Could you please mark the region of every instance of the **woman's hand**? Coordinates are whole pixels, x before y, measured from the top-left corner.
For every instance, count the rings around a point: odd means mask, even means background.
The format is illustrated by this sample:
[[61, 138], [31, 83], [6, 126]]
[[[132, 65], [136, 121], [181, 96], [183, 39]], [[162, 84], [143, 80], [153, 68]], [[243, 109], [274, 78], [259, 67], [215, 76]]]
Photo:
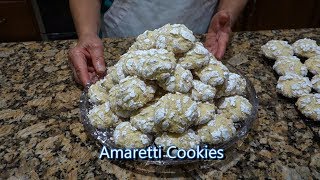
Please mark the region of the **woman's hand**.
[[207, 35], [206, 34], [205, 46], [217, 59], [221, 59], [223, 56], [226, 50], [227, 45], [229, 40], [229, 37], [232, 31], [231, 30], [232, 23], [231, 22], [231, 18], [228, 12], [224, 11], [220, 11], [214, 15], [212, 19], [210, 27], [209, 27]]
[[98, 78], [104, 75], [105, 70], [105, 66], [103, 49], [103, 45], [101, 39], [96, 35], [84, 35], [79, 38], [77, 45], [73, 48], [69, 50], [69, 61], [76, 81], [84, 86], [90, 83], [93, 83], [98, 80]]

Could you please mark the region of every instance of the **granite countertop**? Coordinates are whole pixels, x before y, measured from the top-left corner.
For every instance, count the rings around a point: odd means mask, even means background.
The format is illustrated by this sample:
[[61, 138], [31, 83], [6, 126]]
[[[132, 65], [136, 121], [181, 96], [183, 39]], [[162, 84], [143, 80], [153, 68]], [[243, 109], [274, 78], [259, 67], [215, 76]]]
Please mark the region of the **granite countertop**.
[[[63, 178], [74, 179], [108, 178], [117, 179], [145, 178], [160, 177], [161, 173], [139, 173], [135, 167], [128, 167], [118, 163], [98, 159], [100, 146], [87, 135], [79, 119], [79, 99], [82, 88], [74, 82], [67, 60], [67, 51], [76, 41], [67, 41], [8, 43], [0, 44], [0, 147], [0, 179], [10, 178], [29, 179], [41, 179], [46, 178], [59, 179]], [[254, 123], [253, 128], [245, 139], [239, 143], [238, 148], [234, 149], [226, 159], [209, 168], [196, 168], [191, 171], [180, 174], [171, 174], [170, 177], [181, 177], [229, 179], [244, 178], [261, 178], [266, 177], [280, 179], [294, 178], [301, 179], [320, 178], [320, 149], [314, 133], [319, 134], [319, 129], [313, 127], [313, 131], [303, 122], [303, 118], [295, 108], [294, 101], [277, 94], [276, 89], [277, 76], [272, 69], [273, 62], [263, 57], [260, 52], [260, 46], [272, 39], [282, 39], [287, 40], [291, 43], [300, 38], [308, 37], [320, 41], [320, 29], [303, 29], [299, 30], [284, 30], [234, 33], [225, 58], [243, 72], [253, 83], [259, 99], [258, 119]], [[132, 37], [127, 39], [104, 39], [105, 55], [108, 65], [113, 65], [121, 54], [125, 53], [133, 41]]]

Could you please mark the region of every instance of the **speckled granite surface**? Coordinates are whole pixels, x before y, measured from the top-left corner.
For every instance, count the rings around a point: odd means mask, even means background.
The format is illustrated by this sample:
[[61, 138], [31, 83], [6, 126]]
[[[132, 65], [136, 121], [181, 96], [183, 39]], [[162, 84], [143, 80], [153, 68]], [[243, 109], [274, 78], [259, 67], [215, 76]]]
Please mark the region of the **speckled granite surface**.
[[[0, 179], [13, 178], [26, 179], [41, 179], [45, 178], [58, 179], [64, 178], [77, 179], [109, 178], [113, 179], [152, 178], [162, 176], [158, 174], [140, 174], [133, 168], [129, 170], [121, 164], [98, 159], [100, 147], [88, 136], [79, 120], [79, 113], [78, 104], [81, 88], [72, 79], [66, 56], [67, 50], [76, 42], [70, 41], [38, 42], [0, 44], [0, 168]], [[272, 69], [272, 63], [263, 57], [260, 53], [260, 46], [271, 39], [284, 39], [290, 42], [305, 37], [312, 38], [320, 42], [320, 29], [305, 29], [299, 30], [264, 31], [258, 32], [240, 32], [234, 34], [225, 59], [230, 59], [230, 63], [236, 65], [253, 83], [257, 92], [260, 103], [258, 118], [249, 134], [237, 149], [233, 150], [227, 160], [220, 162], [213, 167], [205, 169], [197, 168], [192, 171], [181, 174], [174, 174], [169, 177], [178, 177], [212, 179], [260, 178], [286, 179], [290, 178], [305, 179], [320, 178], [320, 153], [319, 144], [314, 138], [313, 132], [303, 122], [303, 118], [294, 107], [294, 101], [285, 98], [275, 93], [275, 89], [277, 78]], [[106, 55], [108, 65], [113, 65], [121, 54], [123, 54], [133, 41], [133, 39], [105, 39]]]

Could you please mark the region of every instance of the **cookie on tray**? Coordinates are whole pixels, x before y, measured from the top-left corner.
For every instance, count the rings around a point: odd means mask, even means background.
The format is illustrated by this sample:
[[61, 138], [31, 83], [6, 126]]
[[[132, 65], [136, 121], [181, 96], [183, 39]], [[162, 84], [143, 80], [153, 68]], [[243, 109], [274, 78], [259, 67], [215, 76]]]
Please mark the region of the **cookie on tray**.
[[107, 73], [111, 78], [113, 82], [113, 84], [118, 84], [120, 80], [124, 79], [125, 77], [126, 79], [127, 73], [126, 75], [123, 69], [123, 64], [124, 62], [121, 58], [114, 66], [110, 67], [107, 69]]
[[276, 88], [278, 92], [285, 96], [289, 98], [296, 98], [301, 96], [305, 94], [309, 94], [311, 91], [312, 85], [310, 81], [307, 77], [303, 77], [296, 74], [290, 73], [284, 76], [280, 76], [278, 80]]
[[97, 104], [101, 104], [107, 101], [108, 94], [106, 88], [105, 88], [102, 86], [103, 80], [100, 80], [93, 84], [89, 87], [88, 92], [89, 101], [92, 103]]
[[261, 46], [261, 49], [263, 53], [267, 58], [276, 60], [278, 56], [293, 56], [294, 54], [294, 52], [292, 46], [289, 45], [287, 41], [277, 40], [269, 40], [265, 45]]
[[149, 134], [149, 133], [156, 134], [160, 132], [159, 124], [157, 122], [156, 124], [156, 119], [160, 118], [155, 116], [162, 116], [162, 114], [155, 114], [156, 108], [155, 110], [155, 105], [151, 105], [142, 109], [139, 114], [136, 115], [131, 117], [130, 120], [131, 124], [138, 129], [144, 133]]
[[188, 131], [182, 134], [164, 133], [159, 137], [156, 137], [155, 139], [155, 143], [158, 147], [160, 146], [166, 149], [170, 146], [175, 146], [179, 148], [180, 149], [184, 149], [186, 150], [191, 149], [195, 149], [197, 145], [201, 144], [200, 143], [200, 139], [198, 135], [191, 129], [188, 130]]
[[315, 121], [320, 121], [320, 94], [316, 93], [317, 94], [306, 94], [298, 98], [296, 105], [300, 112], [306, 116], [307, 117]]
[[113, 135], [114, 141], [116, 145], [121, 147], [124, 148], [144, 148], [148, 146], [152, 143], [152, 138], [150, 135], [144, 134], [131, 125], [131, 123], [126, 121], [119, 124], [115, 129]]
[[236, 128], [235, 128], [232, 120], [223, 116], [224, 115], [218, 114], [216, 115], [215, 115], [213, 120], [209, 121], [206, 125], [200, 127], [197, 131], [198, 135], [203, 143], [208, 144], [216, 144], [220, 143], [224, 141], [227, 141], [234, 136], [236, 132]]
[[159, 35], [157, 38], [156, 42], [156, 46], [157, 48], [168, 49], [166, 50], [176, 53], [174, 54], [179, 54], [184, 53], [188, 51], [193, 47], [196, 40], [195, 36], [194, 36], [192, 31], [188, 29], [185, 25], [181, 24], [167, 24], [162, 27], [156, 30]]
[[219, 61], [214, 59], [213, 60], [213, 56], [210, 60], [208, 65], [201, 69], [195, 72], [195, 73], [203, 83], [210, 85], [214, 87], [218, 85], [220, 85], [224, 83], [225, 77], [228, 72], [229, 72], [228, 68]]
[[288, 73], [293, 73], [302, 76], [306, 76], [308, 72], [307, 67], [303, 64], [301, 63], [300, 59], [295, 56], [280, 56], [278, 58], [273, 66], [273, 68], [277, 73], [278, 75], [282, 76]]
[[216, 92], [216, 88], [215, 88], [211, 86], [203, 83], [203, 82], [196, 80], [194, 80], [193, 83], [193, 89], [191, 91], [191, 96], [193, 100], [198, 101], [210, 101], [214, 99]]
[[105, 89], [108, 93], [110, 89], [115, 85], [117, 84], [113, 81], [113, 80], [110, 74], [107, 74], [101, 81], [101, 85], [104, 89], [105, 87]]
[[165, 49], [174, 53], [177, 54], [185, 53], [191, 49], [196, 41], [196, 39], [192, 31], [189, 30], [185, 25], [179, 24], [167, 24], [162, 27], [154, 30], [152, 31], [147, 31], [137, 37], [136, 41], [129, 49], [129, 51], [141, 50], [158, 49]]
[[[178, 62], [183, 68], [188, 69], [198, 69], [207, 65], [208, 65], [210, 58], [210, 56], [212, 56], [209, 51], [205, 48], [201, 42], [196, 42], [194, 48], [187, 52], [184, 57], [180, 58]], [[213, 56], [212, 58], [214, 58]]]
[[315, 75], [320, 74], [320, 55], [316, 55], [318, 56], [314, 56], [306, 60], [305, 63], [304, 63], [307, 68], [311, 73]]
[[195, 121], [195, 125], [201, 125], [205, 124], [210, 121], [213, 120], [216, 113], [217, 107], [212, 103], [205, 102], [205, 103], [200, 102], [199, 104], [198, 102], [198, 117], [196, 123]]
[[132, 76], [137, 76], [145, 80], [155, 80], [163, 77], [163, 73], [169, 76], [172, 74], [175, 69], [176, 64], [176, 60], [173, 53], [168, 51], [164, 49], [151, 49], [149, 50], [144, 50], [130, 51], [123, 55], [121, 58], [123, 62], [123, 67], [124, 73], [125, 73]]
[[168, 77], [163, 79], [164, 80], [159, 80], [159, 86], [163, 88], [165, 90], [173, 93], [176, 92], [185, 93], [189, 92], [193, 85], [192, 84], [193, 80], [193, 76], [190, 70], [185, 69], [179, 64], [177, 64], [174, 74]]
[[216, 98], [226, 97], [227, 96], [240, 95], [244, 95], [246, 90], [246, 79], [245, 79], [238, 74], [229, 72], [226, 76], [226, 78], [223, 84], [222, 85], [217, 87], [217, 91]]
[[186, 131], [198, 118], [197, 103], [187, 96], [188, 95], [178, 93], [174, 94], [168, 93], [160, 98], [155, 104], [155, 121], [163, 131], [174, 133], [178, 133], [180, 134]]
[[124, 79], [123, 79], [116, 85], [110, 89], [109, 94], [109, 98], [112, 110], [116, 110], [118, 106], [121, 109], [130, 111], [139, 109], [140, 108], [153, 99], [155, 93], [155, 89], [151, 86], [148, 86], [146, 83], [135, 76], [129, 76]]
[[295, 53], [296, 54], [299, 56], [303, 57], [310, 58], [317, 55], [320, 55], [320, 48], [317, 44], [316, 41], [308, 38], [303, 38], [305, 39], [300, 39], [298, 40], [292, 45]]
[[94, 127], [99, 128], [107, 128], [114, 127], [121, 122], [118, 116], [117, 116], [111, 111], [109, 102], [108, 101], [103, 104], [96, 106], [93, 107], [88, 113], [88, 117], [90, 122]]
[[311, 80], [311, 82], [313, 89], [317, 91], [319, 94], [320, 90], [320, 75], [315, 75]]
[[234, 96], [232, 96], [224, 98], [218, 107], [218, 111], [217, 109], [218, 114], [221, 114], [227, 118], [232, 120], [234, 122], [238, 122], [246, 119], [252, 112], [252, 106], [248, 99], [238, 95]]

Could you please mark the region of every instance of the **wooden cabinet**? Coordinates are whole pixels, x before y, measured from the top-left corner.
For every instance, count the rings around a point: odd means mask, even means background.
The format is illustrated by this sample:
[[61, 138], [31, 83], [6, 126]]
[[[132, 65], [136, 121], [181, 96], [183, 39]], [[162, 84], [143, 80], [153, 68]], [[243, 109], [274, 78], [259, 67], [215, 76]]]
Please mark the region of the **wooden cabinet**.
[[31, 4], [31, 1], [27, 0], [23, 0], [9, 1], [0, 0], [0, 42], [15, 41], [20, 41], [39, 40], [41, 39], [39, 30], [37, 24], [36, 20], [35, 20]]
[[294, 29], [303, 28], [320, 27], [320, 0], [303, 0], [305, 1], [297, 0], [249, 0], [247, 6], [235, 27], [235, 30], [251, 30], [249, 31], [256, 30], [283, 29]]

